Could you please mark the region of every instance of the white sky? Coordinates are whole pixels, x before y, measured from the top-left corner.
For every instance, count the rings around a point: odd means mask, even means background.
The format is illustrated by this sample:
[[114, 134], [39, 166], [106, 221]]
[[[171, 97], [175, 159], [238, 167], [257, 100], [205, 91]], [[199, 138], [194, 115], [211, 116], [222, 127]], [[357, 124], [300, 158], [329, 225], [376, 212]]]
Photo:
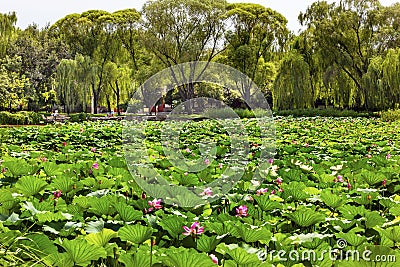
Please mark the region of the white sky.
[[[62, 17], [72, 13], [80, 13], [87, 10], [94, 9], [99, 9], [111, 12], [132, 7], [138, 10], [140, 10], [145, 0], [59, 0], [0, 0], [0, 13], [7, 13], [11, 11], [16, 11], [18, 19], [17, 26], [21, 28], [25, 28], [34, 22], [43, 28], [48, 23], [52, 24]], [[300, 27], [297, 18], [300, 12], [303, 11], [310, 5], [317, 0], [311, 0], [239, 0], [228, 0], [228, 2], [249, 2], [261, 4], [277, 11], [286, 17], [288, 21], [288, 28], [297, 33]], [[399, 1], [393, 0], [381, 0], [381, 5], [390, 5]], [[333, 2], [332, 0], [328, 2]]]

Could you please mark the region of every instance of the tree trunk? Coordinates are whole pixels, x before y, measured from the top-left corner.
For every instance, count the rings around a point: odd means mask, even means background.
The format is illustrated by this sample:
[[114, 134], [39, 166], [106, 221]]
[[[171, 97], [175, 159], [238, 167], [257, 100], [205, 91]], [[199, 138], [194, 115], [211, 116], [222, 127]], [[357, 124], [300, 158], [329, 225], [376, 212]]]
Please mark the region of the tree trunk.
[[120, 92], [118, 84], [118, 80], [115, 81], [116, 89], [116, 100], [117, 112], [118, 116], [122, 115], [120, 113], [119, 103], [120, 99]]
[[93, 114], [97, 114], [98, 113], [97, 110], [98, 100], [98, 96], [97, 92], [95, 88], [95, 84], [93, 82], [92, 84], [93, 100]]

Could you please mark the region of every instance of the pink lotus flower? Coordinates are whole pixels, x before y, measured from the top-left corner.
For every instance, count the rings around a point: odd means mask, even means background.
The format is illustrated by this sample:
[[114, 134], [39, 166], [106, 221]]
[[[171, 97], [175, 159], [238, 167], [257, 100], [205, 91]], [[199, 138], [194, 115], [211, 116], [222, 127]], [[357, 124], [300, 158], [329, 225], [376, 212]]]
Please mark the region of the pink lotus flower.
[[57, 190], [53, 192], [54, 198], [55, 199], [57, 199], [61, 197], [62, 193], [62, 191], [61, 190]]
[[191, 152], [190, 148], [186, 148], [185, 150], [188, 154], [189, 153]]
[[259, 189], [256, 191], [256, 195], [259, 196], [264, 194], [268, 192], [268, 188], [261, 188], [263, 189]]
[[382, 185], [385, 187], [387, 183], [387, 179], [386, 178], [382, 181]]
[[91, 152], [95, 153], [96, 152], [96, 148], [94, 147], [92, 147], [91, 150]]
[[148, 205], [151, 207], [148, 209], [148, 212], [150, 212], [154, 210], [155, 209], [157, 210], [162, 208], [161, 201], [161, 199], [155, 199], [152, 201], [148, 201]]
[[200, 226], [199, 222], [194, 222], [191, 226], [190, 228], [186, 226], [183, 226], [183, 229], [186, 231], [182, 233], [183, 235], [188, 236], [192, 235], [195, 239], [197, 236], [198, 235], [202, 235], [200, 234], [204, 233], [204, 227], [200, 227]]
[[93, 162], [92, 168], [96, 169], [97, 171], [99, 168], [99, 166], [97, 162], [95, 162], [94, 164]]
[[218, 265], [218, 258], [213, 254], [211, 254], [209, 255], [212, 260], [213, 263]]
[[207, 166], [208, 165], [210, 164], [210, 160], [209, 159], [205, 159], [204, 162]]
[[248, 210], [247, 206], [243, 205], [241, 207], [240, 205], [237, 209], [236, 207], [236, 217], [247, 217], [248, 215], [247, 210], [248, 212]]
[[283, 184], [282, 183], [282, 178], [277, 178], [276, 183], [279, 185]]
[[339, 175], [337, 177], [337, 181], [341, 182], [345, 181], [343, 179], [343, 176]]
[[386, 159], [390, 159], [391, 158], [391, 154], [387, 154], [386, 157]]
[[203, 192], [200, 193], [200, 195], [207, 196], [212, 196], [213, 194], [213, 192], [211, 188], [209, 186], [207, 189], [206, 187], [203, 191]]

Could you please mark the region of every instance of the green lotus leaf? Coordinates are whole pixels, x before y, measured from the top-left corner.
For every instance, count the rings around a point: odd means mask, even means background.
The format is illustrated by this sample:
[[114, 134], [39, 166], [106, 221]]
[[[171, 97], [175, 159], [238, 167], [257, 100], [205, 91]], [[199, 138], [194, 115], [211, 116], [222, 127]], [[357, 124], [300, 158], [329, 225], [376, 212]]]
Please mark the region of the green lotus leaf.
[[65, 176], [62, 176], [55, 178], [50, 185], [50, 187], [54, 190], [61, 190], [63, 194], [65, 194], [73, 190], [73, 185], [75, 184], [74, 180], [69, 177]]
[[302, 207], [292, 213], [286, 214], [287, 217], [291, 220], [298, 225], [302, 227], [308, 227], [312, 225], [316, 224], [325, 220], [325, 216], [322, 214], [311, 209], [305, 208]]
[[163, 217], [158, 224], [162, 227], [162, 229], [167, 231], [172, 238], [178, 238], [181, 233], [183, 232], [183, 228], [182, 228], [185, 224], [185, 220], [183, 217], [171, 215], [166, 215], [168, 216]]
[[128, 205], [123, 202], [118, 202], [114, 204], [115, 210], [116, 208], [117, 213], [121, 219], [125, 222], [130, 222], [143, 219], [143, 213], [140, 211], [136, 210], [132, 207]]
[[50, 177], [52, 176], [56, 176], [62, 174], [62, 172], [58, 165], [56, 163], [52, 162], [44, 162], [43, 164], [42, 162], [43, 169], [46, 175]]
[[212, 261], [210, 257], [205, 254], [198, 253], [195, 249], [186, 249], [181, 247], [179, 248], [174, 248], [172, 247], [165, 252], [166, 256], [162, 258], [162, 261], [165, 266], [172, 267], [191, 267], [196, 266], [213, 267], [216, 265]]
[[213, 251], [220, 242], [219, 238], [218, 240], [216, 235], [212, 236], [201, 235], [198, 239], [197, 242], [197, 249], [203, 252], [209, 253], [209, 252]]
[[243, 248], [235, 244], [227, 245], [223, 243], [222, 243], [217, 246], [217, 247], [216, 251], [224, 255], [229, 255], [237, 265], [254, 264], [256, 263], [259, 264], [261, 263], [260, 260], [256, 254], [255, 255], [256, 251], [253, 252], [255, 253], [250, 253]]
[[386, 220], [381, 215], [378, 211], [371, 211], [373, 212], [367, 211], [364, 216], [365, 216], [365, 224], [367, 228], [372, 228], [376, 226], [382, 226], [385, 222]]
[[106, 258], [107, 254], [104, 248], [91, 244], [89, 244], [86, 240], [82, 239], [78, 239], [72, 240], [64, 239], [61, 244], [61, 245], [65, 250], [70, 259], [75, 265], [80, 266], [85, 266], [90, 265], [91, 261], [95, 261], [101, 258]]
[[272, 234], [270, 231], [263, 227], [254, 227], [250, 225], [244, 224], [239, 224], [235, 227], [237, 227], [237, 231], [239, 236], [248, 243], [259, 241], [267, 242], [271, 240], [272, 236]]
[[17, 182], [15, 186], [24, 196], [29, 197], [37, 194], [47, 186], [47, 183], [41, 179], [31, 176], [25, 176], [20, 178]]
[[256, 196], [252, 197], [255, 199], [259, 207], [264, 211], [272, 211], [276, 209], [282, 208], [282, 206], [279, 202], [271, 200], [268, 195], [264, 194], [266, 195]]
[[103, 247], [113, 238], [117, 237], [117, 233], [110, 229], [103, 228], [102, 231], [96, 233], [92, 233], [86, 236], [85, 238], [89, 244], [93, 244], [99, 246], [99, 247]]
[[122, 241], [128, 241], [132, 243], [138, 244], [142, 243], [150, 238], [153, 232], [153, 229], [149, 227], [137, 224], [135, 225], [126, 225], [118, 230], [118, 235]]
[[328, 190], [324, 190], [321, 194], [321, 199], [325, 204], [334, 209], [336, 209], [341, 206], [346, 202], [346, 200], [336, 194], [333, 193]]
[[390, 227], [384, 230], [383, 231], [383, 232], [386, 236], [387, 237], [391, 240], [396, 243], [400, 242], [400, 226], [392, 226], [394, 227]]

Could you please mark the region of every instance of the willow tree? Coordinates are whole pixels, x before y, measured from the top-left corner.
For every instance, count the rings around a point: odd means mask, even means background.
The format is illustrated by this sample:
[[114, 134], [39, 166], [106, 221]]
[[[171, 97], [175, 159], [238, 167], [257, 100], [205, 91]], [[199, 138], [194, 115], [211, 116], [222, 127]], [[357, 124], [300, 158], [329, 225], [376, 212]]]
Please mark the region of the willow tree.
[[[245, 74], [261, 88], [264, 92], [271, 90], [270, 86], [275, 74], [275, 67], [273, 62], [277, 57], [276, 55], [285, 51], [286, 44], [289, 34], [289, 32], [286, 26], [287, 22], [286, 18], [279, 13], [271, 9], [258, 4], [244, 3], [236, 3], [227, 5], [227, 13], [229, 30], [226, 35], [227, 48], [224, 52], [225, 59], [223, 63], [230, 65]], [[244, 98], [248, 99], [250, 92], [251, 84], [237, 88]]]
[[276, 78], [273, 87], [273, 108], [276, 110], [309, 108], [313, 106], [314, 100], [314, 96], [312, 93], [311, 87], [309, 67], [300, 54], [296, 51], [291, 51], [286, 55], [282, 61]]
[[10, 40], [12, 36], [15, 31], [15, 25], [17, 21], [17, 18], [15, 12], [11, 12], [13, 13], [3, 14], [0, 13], [0, 57], [3, 58], [6, 54], [7, 48], [10, 42]]
[[369, 60], [377, 53], [374, 45], [376, 42], [376, 30], [379, 28], [378, 17], [380, 5], [378, 0], [344, 0], [337, 3], [328, 4], [326, 1], [316, 2], [311, 5], [304, 14], [300, 14], [299, 18], [302, 25], [312, 30], [312, 37], [317, 45], [325, 64], [336, 68], [347, 76], [357, 88], [357, 93], [355, 105], [358, 108], [369, 109], [369, 104], [365, 89], [362, 85], [362, 77], [368, 71]]
[[56, 22], [51, 28], [52, 32], [61, 36], [69, 45], [72, 49], [74, 55], [79, 54], [90, 57], [96, 68], [97, 79], [93, 79], [91, 84], [92, 90], [92, 100], [94, 109], [93, 112], [97, 114], [97, 107], [103, 87], [103, 78], [105, 65], [113, 56], [114, 50], [118, 48], [118, 39], [116, 36], [116, 24], [112, 15], [108, 12], [100, 10], [91, 10], [78, 14], [72, 14], [65, 17]]
[[126, 10], [115, 11], [112, 15], [116, 28], [116, 32], [118, 37], [123, 45], [123, 47], [129, 54], [133, 64], [134, 69], [137, 70], [138, 68], [138, 59], [139, 53], [138, 53], [141, 49], [138, 39], [138, 31], [139, 25], [140, 13], [133, 9], [124, 9]]
[[[143, 22], [141, 39], [147, 50], [153, 53], [165, 67], [170, 67], [184, 62], [201, 61], [205, 61], [210, 62], [220, 51], [220, 46], [224, 31], [224, 22], [223, 18], [226, 4], [225, 0], [160, 0], [146, 2], [142, 10]], [[179, 86], [179, 93], [182, 100], [185, 101], [194, 97], [194, 86], [191, 80], [195, 80], [199, 77], [193, 77], [185, 80], [184, 75], [179, 76], [179, 73], [172, 73], [176, 83], [184, 85]]]
[[77, 102], [77, 95], [76, 71], [77, 68], [75, 60], [63, 59], [57, 67], [56, 76], [56, 91], [58, 95], [58, 98], [64, 107], [64, 109], [68, 114], [73, 111]]
[[400, 48], [395, 49], [390, 49], [387, 54], [382, 64], [382, 79], [384, 88], [388, 95], [388, 99], [390, 102], [389, 108], [400, 108]]

